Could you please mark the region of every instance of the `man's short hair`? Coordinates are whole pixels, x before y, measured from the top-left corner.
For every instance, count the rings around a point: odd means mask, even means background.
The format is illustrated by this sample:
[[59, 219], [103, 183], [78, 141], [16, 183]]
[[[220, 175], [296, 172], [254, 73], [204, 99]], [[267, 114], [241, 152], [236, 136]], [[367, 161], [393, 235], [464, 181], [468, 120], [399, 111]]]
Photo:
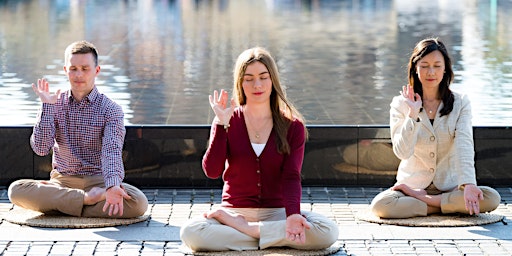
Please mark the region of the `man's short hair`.
[[71, 56], [71, 55], [76, 54], [85, 54], [92, 53], [94, 58], [95, 66], [98, 66], [98, 52], [95, 46], [91, 43], [87, 41], [83, 40], [79, 41], [77, 41], [72, 43], [66, 48], [65, 53], [65, 63], [67, 63]]

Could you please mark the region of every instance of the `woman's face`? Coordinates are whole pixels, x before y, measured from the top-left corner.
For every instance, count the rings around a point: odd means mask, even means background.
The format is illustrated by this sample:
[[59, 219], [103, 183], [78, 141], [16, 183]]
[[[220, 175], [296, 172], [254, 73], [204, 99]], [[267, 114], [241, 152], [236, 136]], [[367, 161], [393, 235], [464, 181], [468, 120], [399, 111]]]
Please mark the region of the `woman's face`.
[[244, 74], [243, 79], [242, 85], [243, 89], [246, 99], [247, 103], [261, 103], [269, 101], [272, 90], [272, 83], [270, 75], [267, 68], [263, 63], [257, 61], [248, 65]]
[[443, 78], [445, 69], [445, 64], [443, 55], [440, 51], [436, 50], [428, 54], [418, 61], [416, 67], [416, 71], [418, 75], [420, 81], [423, 87], [426, 88], [438, 87]]

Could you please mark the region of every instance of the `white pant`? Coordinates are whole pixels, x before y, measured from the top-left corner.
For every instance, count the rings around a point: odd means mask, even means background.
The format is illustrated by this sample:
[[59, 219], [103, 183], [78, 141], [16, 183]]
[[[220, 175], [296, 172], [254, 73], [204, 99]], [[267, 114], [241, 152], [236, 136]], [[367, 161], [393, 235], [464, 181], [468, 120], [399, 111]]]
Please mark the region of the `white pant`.
[[[374, 214], [382, 218], [407, 218], [419, 216], [427, 216], [427, 204], [420, 200], [406, 195], [400, 191], [396, 191], [388, 189], [378, 194], [372, 201], [371, 208]], [[428, 195], [441, 195], [441, 210], [442, 214], [459, 213], [469, 214], [469, 211], [465, 208], [464, 191], [458, 190], [443, 192], [431, 185], [426, 190]], [[483, 193], [484, 199], [479, 202], [480, 208], [480, 212], [489, 212], [495, 210], [499, 205], [501, 198], [497, 191], [487, 186], [479, 186]]]
[[260, 240], [242, 233], [235, 229], [220, 223], [214, 219], [208, 219], [203, 217], [199, 217], [192, 219], [183, 226], [180, 231], [180, 237], [183, 243], [194, 251], [256, 250], [271, 247], [278, 247], [285, 246], [300, 249], [321, 249], [326, 248], [333, 244], [338, 238], [338, 228], [335, 222], [322, 215], [307, 211], [302, 211], [301, 213], [311, 225], [311, 229], [306, 229], [306, 240], [305, 244], [298, 244], [287, 239], [285, 230], [286, 220], [285, 208], [222, 208], [226, 211], [242, 215], [248, 222], [259, 222], [260, 226]]

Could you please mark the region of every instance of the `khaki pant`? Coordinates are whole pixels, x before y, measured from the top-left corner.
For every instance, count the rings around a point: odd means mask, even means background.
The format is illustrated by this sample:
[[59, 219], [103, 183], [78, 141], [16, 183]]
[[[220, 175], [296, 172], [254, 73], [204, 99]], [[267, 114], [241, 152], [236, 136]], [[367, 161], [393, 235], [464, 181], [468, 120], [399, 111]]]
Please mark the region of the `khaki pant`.
[[346, 147], [343, 152], [343, 157], [344, 161], [352, 165], [359, 166], [363, 167], [367, 169], [381, 171], [396, 171], [401, 160], [396, 157], [390, 144], [388, 143], [374, 142], [368, 145], [363, 145], [360, 143], [353, 144]]
[[108, 211], [103, 213], [104, 200], [94, 205], [83, 205], [84, 193], [94, 187], [104, 187], [104, 181], [102, 176], [69, 176], [63, 175], [53, 170], [50, 175], [50, 181], [24, 179], [13, 182], [9, 187], [8, 192], [9, 198], [13, 204], [24, 208], [46, 213], [58, 212], [73, 216], [115, 218], [130, 218], [143, 215], [147, 209], [148, 203], [146, 196], [138, 189], [131, 185], [124, 183], [122, 185], [127, 193], [133, 199], [129, 200], [124, 199], [124, 208], [122, 216], [117, 215], [109, 216]]
[[285, 230], [286, 216], [284, 208], [222, 208], [226, 211], [243, 215], [248, 222], [260, 222], [260, 240], [242, 233], [235, 229], [220, 223], [214, 219], [209, 219], [202, 217], [192, 219], [181, 227], [180, 236], [182, 242], [194, 251], [256, 250], [271, 247], [278, 247], [285, 246], [300, 249], [322, 249], [330, 246], [338, 239], [338, 228], [335, 222], [319, 214], [303, 210], [302, 214], [311, 225], [311, 229], [306, 229], [306, 244], [298, 244], [287, 239]]
[[[427, 216], [427, 204], [422, 201], [410, 196], [407, 196], [401, 192], [389, 189], [380, 193], [372, 200], [371, 207], [374, 214], [383, 218], [407, 218], [419, 216]], [[459, 189], [447, 192], [440, 191], [432, 185], [426, 189], [428, 195], [441, 195], [441, 211], [443, 214], [458, 213], [469, 214], [469, 211], [465, 208], [464, 191], [458, 190]], [[499, 205], [501, 198], [497, 191], [487, 186], [479, 186], [483, 193], [484, 199], [479, 202], [481, 213], [488, 212], [495, 210]]]

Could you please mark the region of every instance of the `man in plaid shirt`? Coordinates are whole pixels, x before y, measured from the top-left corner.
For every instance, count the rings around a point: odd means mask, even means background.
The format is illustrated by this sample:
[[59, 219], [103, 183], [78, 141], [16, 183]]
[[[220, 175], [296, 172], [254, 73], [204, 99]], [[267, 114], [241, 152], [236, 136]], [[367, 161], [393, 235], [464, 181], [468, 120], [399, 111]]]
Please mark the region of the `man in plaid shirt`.
[[30, 140], [31, 146], [35, 153], [41, 156], [47, 155], [53, 150], [52, 170], [50, 174], [50, 180], [38, 180], [24, 179], [13, 182], [8, 191], [11, 202], [21, 207], [42, 212], [59, 212], [73, 216], [130, 218], [143, 215], [147, 209], [148, 201], [144, 194], [134, 186], [122, 182], [124, 178], [124, 168], [122, 158], [122, 149], [124, 141], [125, 131], [122, 108], [97, 90], [95, 80], [100, 71], [97, 51], [94, 45], [86, 41], [77, 41], [66, 47], [64, 70], [69, 80], [71, 89], [63, 92], [50, 93], [48, 81], [39, 78], [37, 85], [32, 85], [34, 91], [39, 97], [42, 103], [41, 111], [38, 115]]

